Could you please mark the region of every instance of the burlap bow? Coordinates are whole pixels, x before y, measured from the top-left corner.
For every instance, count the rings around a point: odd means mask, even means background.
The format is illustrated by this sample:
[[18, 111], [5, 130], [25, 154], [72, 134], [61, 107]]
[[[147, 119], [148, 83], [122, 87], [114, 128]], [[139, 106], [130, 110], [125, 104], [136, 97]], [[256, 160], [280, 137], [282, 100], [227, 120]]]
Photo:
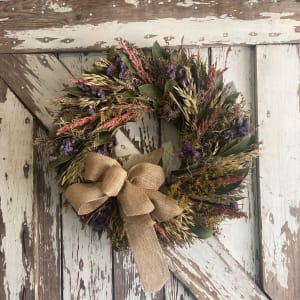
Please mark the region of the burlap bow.
[[182, 209], [178, 206], [177, 202], [158, 191], [165, 179], [163, 170], [160, 166], [149, 163], [139, 163], [130, 168], [127, 173], [116, 160], [96, 153], [91, 152], [87, 156], [85, 162], [85, 170], [84, 179], [90, 183], [77, 183], [68, 187], [65, 193], [66, 197], [79, 215], [87, 214], [93, 211], [99, 207], [110, 197], [116, 196], [118, 201], [120, 211], [124, 224], [127, 236], [145, 291], [152, 292], [160, 290], [169, 278], [169, 271], [153, 226], [154, 222], [152, 217], [159, 221], [165, 221], [182, 213]]

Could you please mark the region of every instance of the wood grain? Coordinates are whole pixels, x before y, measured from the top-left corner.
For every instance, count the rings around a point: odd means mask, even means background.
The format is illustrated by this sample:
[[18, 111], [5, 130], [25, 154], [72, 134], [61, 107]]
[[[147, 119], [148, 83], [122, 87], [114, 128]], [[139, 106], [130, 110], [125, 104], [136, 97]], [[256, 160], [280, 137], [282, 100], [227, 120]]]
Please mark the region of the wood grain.
[[300, 71], [299, 46], [286, 45], [282, 46], [257, 46], [257, 83], [258, 105], [259, 138], [262, 143], [261, 156], [259, 161], [261, 204], [261, 226], [263, 270], [263, 280], [264, 288], [272, 299], [300, 299], [300, 291], [300, 202], [299, 198], [300, 188], [299, 184], [300, 176], [300, 142], [300, 134], [299, 83]]
[[165, 248], [165, 253], [168, 259], [170, 269], [181, 282], [187, 286], [197, 299], [209, 299], [213, 300], [224, 299], [268, 299], [251, 278], [247, 275], [239, 264], [233, 258], [219, 241], [215, 238], [210, 238], [209, 240], [199, 241], [189, 248]]
[[[80, 220], [73, 210], [70, 206], [62, 213], [63, 259], [63, 299], [113, 299], [113, 283], [112, 260], [112, 252], [110, 243], [105, 234], [99, 239], [98, 235], [89, 228], [82, 230]], [[69, 71], [75, 77], [80, 75], [84, 69], [90, 69], [92, 65], [100, 54], [82, 54], [76, 53], [74, 54], [65, 54], [59, 56], [59, 60]]]
[[[247, 214], [248, 218], [229, 220], [224, 221], [221, 226], [221, 233], [218, 237], [221, 242], [229, 252], [243, 267], [250, 276], [258, 282], [260, 278], [259, 267], [259, 236], [257, 203], [256, 202], [257, 197], [253, 192], [252, 185], [257, 183], [255, 179], [252, 183], [251, 176], [253, 174], [249, 174], [246, 180], [242, 195], [244, 198], [239, 203], [240, 208]], [[217, 48], [213, 47], [211, 50], [211, 62], [217, 63], [217, 67], [221, 69], [228, 67], [228, 69], [224, 74], [225, 83], [232, 85], [234, 82], [234, 89], [241, 93], [239, 100], [245, 99], [245, 109], [251, 110], [251, 117], [252, 129], [255, 129], [255, 111], [254, 107], [255, 99], [255, 49], [250, 47], [221, 47]]]
[[[39, 122], [34, 121], [33, 134], [33, 138], [35, 142], [33, 155], [34, 189], [34, 232], [35, 230], [34, 239], [34, 253], [35, 263], [34, 267], [35, 287], [35, 298], [47, 300], [50, 299], [60, 299], [61, 295], [61, 222], [61, 209], [60, 196], [55, 179], [55, 173], [53, 169], [49, 169], [48, 165], [49, 157], [49, 148], [46, 144], [38, 143], [38, 140], [44, 140], [48, 138]], [[30, 119], [26, 119], [27, 124]]]
[[51, 99], [61, 95], [63, 90], [67, 85], [71, 75], [54, 55], [44, 54], [39, 55], [0, 55], [0, 62], [1, 66], [0, 71], [0, 76], [2, 79], [13, 91], [21, 100], [26, 107], [49, 129], [52, 125], [54, 113], [58, 108], [53, 105], [50, 100]]
[[275, 1], [271, 0], [265, 1], [244, 0], [232, 1], [194, 1], [190, 0], [174, 1], [143, 0], [89, 1], [83, 5], [80, 0], [56, 1], [39, 1], [33, 0], [25, 1], [0, 1], [0, 53], [55, 51], [64, 51], [89, 49], [98, 50], [109, 45], [116, 44], [115, 39], [121, 36], [137, 43], [141, 46], [149, 46], [156, 40], [162, 42], [166, 41], [172, 45], [180, 45], [182, 36], [185, 36], [185, 45], [239, 44], [282, 43], [299, 41], [300, 15], [300, 4], [293, 0]]
[[33, 210], [33, 148], [32, 143], [33, 123], [33, 119], [29, 112], [23, 106], [9, 89], [7, 89], [6, 102], [0, 102], [0, 174], [1, 172], [0, 181], [0, 234], [1, 238], [0, 243], [0, 299], [26, 299], [30, 300], [34, 298], [34, 294], [33, 267], [34, 267], [33, 240], [34, 235], [33, 230], [34, 221]]

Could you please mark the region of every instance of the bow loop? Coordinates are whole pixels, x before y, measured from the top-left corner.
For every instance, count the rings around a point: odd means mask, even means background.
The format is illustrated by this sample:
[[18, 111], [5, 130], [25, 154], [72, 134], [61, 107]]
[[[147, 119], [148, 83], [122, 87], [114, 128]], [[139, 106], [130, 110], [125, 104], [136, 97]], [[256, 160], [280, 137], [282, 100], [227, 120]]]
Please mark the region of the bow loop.
[[151, 213], [154, 209], [154, 206], [152, 202], [151, 202], [144, 189], [134, 185], [128, 181], [126, 181], [123, 188], [119, 194], [118, 196], [118, 200], [123, 212], [124, 212], [124, 215], [129, 217], [134, 216], [142, 215]]
[[108, 196], [112, 197], [113, 196], [117, 196], [122, 188], [124, 184], [125, 180], [127, 176], [127, 172], [119, 165], [111, 165], [107, 170], [104, 176], [103, 177], [102, 185], [101, 186], [103, 193], [104, 193]]
[[163, 170], [161, 166], [150, 164], [152, 163], [139, 163], [131, 168], [128, 173], [128, 177], [129, 181], [133, 183], [135, 185], [143, 188], [148, 189], [158, 190], [160, 186], [164, 183], [165, 179], [164, 171]]
[[101, 206], [108, 198], [108, 196], [104, 194], [101, 188], [101, 182], [96, 182], [94, 183], [77, 183], [69, 186], [64, 194], [67, 199], [69, 200], [73, 207], [79, 215], [83, 215], [87, 214]]
[[84, 179], [87, 181], [95, 182], [96, 181], [100, 181], [104, 175], [107, 170], [112, 166], [114, 165], [118, 165], [121, 167], [119, 163], [115, 160], [109, 157], [104, 156], [94, 152], [89, 152], [86, 156], [85, 160], [85, 164]]

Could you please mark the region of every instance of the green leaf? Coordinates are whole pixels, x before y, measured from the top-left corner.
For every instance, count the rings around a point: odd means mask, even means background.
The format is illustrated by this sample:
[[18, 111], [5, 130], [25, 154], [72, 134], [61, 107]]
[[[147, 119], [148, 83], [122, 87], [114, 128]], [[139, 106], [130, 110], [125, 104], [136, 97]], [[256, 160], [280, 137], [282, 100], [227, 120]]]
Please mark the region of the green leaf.
[[241, 183], [243, 181], [238, 181], [240, 182], [237, 182], [223, 186], [218, 186], [215, 191], [216, 194], [220, 194], [223, 195], [232, 191], [238, 187]]
[[157, 41], [155, 41], [152, 47], [152, 56], [154, 60], [154, 61], [158, 61], [160, 59], [164, 58], [164, 51], [162, 47], [161, 47]]
[[217, 91], [222, 90], [224, 85], [223, 80], [223, 76], [222, 74], [218, 74], [216, 78], [215, 86], [215, 90]]
[[59, 128], [59, 127], [58, 125], [54, 125], [54, 127], [53, 125], [49, 132], [49, 135], [48, 135], [50, 139], [52, 139], [56, 138], [56, 133]]
[[131, 73], [135, 74], [136, 72], [136, 71], [131, 64], [130, 60], [128, 58], [122, 51], [119, 51], [117, 52], [121, 59], [125, 64], [128, 69], [129, 69]]
[[81, 89], [80, 91], [77, 87], [68, 87], [63, 90], [65, 91], [69, 94], [76, 97], [81, 97], [82, 95]]
[[124, 91], [122, 94], [123, 97], [126, 98], [134, 98], [135, 97], [135, 93], [132, 91]]
[[96, 148], [100, 146], [108, 143], [109, 141], [110, 143], [111, 138], [111, 134], [107, 132], [102, 132], [98, 134], [97, 135], [94, 140], [93, 143], [93, 147]]
[[138, 89], [141, 95], [149, 97], [154, 99], [158, 99], [161, 98], [161, 94], [158, 88], [152, 84], [145, 84], [140, 86], [139, 85]]
[[177, 82], [175, 80], [171, 79], [170, 79], [166, 81], [164, 88], [164, 93], [163, 97], [165, 98], [171, 91], [172, 94], [175, 90], [174, 88], [178, 86]]
[[226, 105], [235, 103], [236, 100], [240, 94], [239, 92], [234, 92], [232, 93], [225, 98], [223, 105]]
[[249, 134], [247, 135], [241, 139], [238, 139], [234, 141], [233, 146], [232, 146], [223, 152], [218, 153], [222, 156], [227, 156], [233, 154], [237, 154], [239, 153], [248, 151], [250, 146], [255, 143], [255, 136], [251, 134]]
[[213, 234], [213, 230], [205, 228], [205, 227], [199, 224], [196, 224], [192, 229], [193, 232], [197, 235], [199, 239], [206, 239], [212, 236]]
[[191, 174], [191, 172], [199, 167], [199, 162], [195, 162], [194, 164], [188, 166], [188, 167], [172, 171], [171, 174], [175, 176], [179, 176], [185, 174]]
[[55, 160], [50, 162], [49, 165], [50, 168], [55, 168], [67, 162], [72, 159], [73, 156], [60, 156]]

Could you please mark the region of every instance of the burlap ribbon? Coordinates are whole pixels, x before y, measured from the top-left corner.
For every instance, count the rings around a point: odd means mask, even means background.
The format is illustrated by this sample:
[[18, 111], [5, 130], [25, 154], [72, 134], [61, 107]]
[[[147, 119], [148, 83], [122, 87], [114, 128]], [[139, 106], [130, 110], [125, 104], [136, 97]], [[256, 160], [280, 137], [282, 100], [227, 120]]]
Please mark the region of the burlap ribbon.
[[93, 211], [99, 207], [110, 197], [117, 197], [119, 208], [124, 224], [129, 244], [133, 254], [141, 280], [143, 284], [145, 291], [152, 292], [160, 290], [169, 278], [169, 271], [153, 226], [154, 224], [153, 218], [158, 221], [165, 221], [182, 213], [182, 209], [178, 206], [177, 202], [158, 191], [165, 179], [163, 170], [160, 166], [149, 163], [139, 163], [130, 168], [127, 173], [116, 160], [96, 153], [91, 152], [87, 156], [85, 162], [85, 171], [84, 178], [88, 183], [77, 183], [68, 187], [65, 193], [65, 196], [79, 215], [84, 215]]

